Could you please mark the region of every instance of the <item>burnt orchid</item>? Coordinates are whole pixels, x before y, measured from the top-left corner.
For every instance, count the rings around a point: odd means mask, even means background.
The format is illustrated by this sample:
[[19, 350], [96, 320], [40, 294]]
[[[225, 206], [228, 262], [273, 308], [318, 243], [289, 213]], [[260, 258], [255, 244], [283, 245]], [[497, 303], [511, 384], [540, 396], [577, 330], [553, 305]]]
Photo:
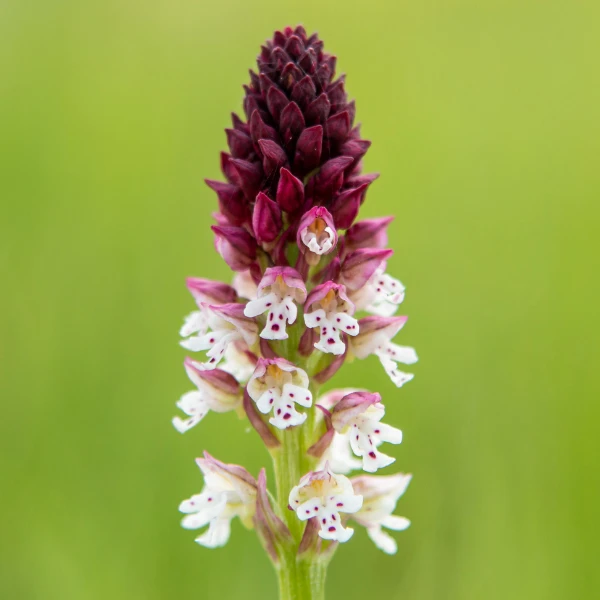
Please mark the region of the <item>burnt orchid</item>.
[[405, 286], [386, 269], [392, 251], [386, 247], [390, 217], [355, 221], [376, 175], [361, 173], [361, 161], [370, 146], [355, 123], [355, 104], [347, 98], [344, 75], [335, 79], [336, 57], [323, 51], [323, 42], [300, 27], [279, 32], [260, 49], [257, 74], [251, 70], [244, 100], [245, 120], [233, 114], [232, 127], [226, 130], [229, 152], [221, 153], [221, 168], [226, 182], [206, 180], [219, 201], [213, 228], [216, 250], [234, 273], [230, 284], [198, 278], [186, 280], [197, 308], [186, 317], [180, 331], [182, 346], [194, 355], [183, 362], [194, 388], [176, 402], [182, 414], [173, 418], [173, 426], [182, 433], [218, 418], [214, 413], [236, 411], [254, 427], [274, 461], [274, 487], [269, 492], [264, 468], [256, 478], [241, 466], [222, 463], [206, 453], [196, 460], [205, 481], [202, 490], [180, 504], [185, 529], [201, 529], [197, 543], [210, 548], [222, 547], [230, 537], [230, 523], [237, 516], [246, 527], [254, 530], [278, 572], [280, 599], [323, 600], [326, 569], [339, 544], [350, 541], [354, 532], [350, 522], [363, 527], [377, 547], [392, 555], [398, 543], [384, 530], [404, 530], [411, 522], [393, 513], [412, 476], [403, 474], [351, 475], [355, 471], [377, 473], [396, 461], [379, 449], [402, 441], [402, 431], [383, 421], [386, 410], [379, 393], [351, 388], [320, 392], [320, 388], [347, 362], [375, 355], [392, 382], [399, 388], [414, 377], [398, 367], [418, 361], [414, 349], [394, 343], [407, 318], [394, 315], [405, 296]]

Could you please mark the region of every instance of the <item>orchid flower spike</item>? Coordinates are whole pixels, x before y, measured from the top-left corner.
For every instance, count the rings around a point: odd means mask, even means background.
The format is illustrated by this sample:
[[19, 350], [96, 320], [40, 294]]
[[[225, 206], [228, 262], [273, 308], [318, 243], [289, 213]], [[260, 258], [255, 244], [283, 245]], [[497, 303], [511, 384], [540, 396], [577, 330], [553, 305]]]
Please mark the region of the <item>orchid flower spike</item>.
[[184, 364], [186, 372], [191, 381], [196, 385], [197, 389], [184, 394], [176, 404], [188, 417], [185, 421], [179, 417], [174, 417], [172, 421], [175, 428], [181, 433], [188, 431], [203, 419], [209, 411], [220, 412], [226, 412], [236, 409], [242, 402], [242, 390], [237, 380], [230, 374], [220, 369], [206, 370], [201, 364], [186, 357]]
[[353, 336], [359, 333], [359, 322], [351, 316], [354, 312], [354, 306], [347, 296], [344, 286], [329, 281], [314, 288], [306, 298], [304, 319], [308, 328], [320, 328], [320, 340], [313, 345], [322, 352], [340, 355], [345, 352], [345, 343], [340, 339], [341, 332]]
[[388, 317], [368, 316], [359, 321], [360, 333], [350, 341], [350, 352], [359, 359], [363, 359], [372, 354], [378, 357], [385, 371], [395, 385], [400, 387], [414, 378], [413, 374], [404, 372], [398, 369], [398, 363], [413, 364], [419, 360], [413, 347], [400, 346], [391, 342], [391, 340], [407, 321], [407, 317]]
[[351, 479], [355, 492], [361, 494], [364, 500], [361, 510], [354, 514], [352, 518], [359, 524], [365, 527], [368, 535], [378, 548], [388, 554], [395, 554], [397, 550], [397, 543], [392, 537], [382, 531], [382, 527], [392, 530], [399, 531], [407, 529], [410, 525], [410, 520], [392, 514], [396, 507], [398, 500], [405, 492], [413, 476], [399, 473], [388, 476], [373, 476], [363, 475]]
[[363, 501], [362, 496], [356, 494], [349, 479], [343, 475], [333, 473], [327, 463], [323, 469], [315, 472], [310, 472], [301, 478], [299, 484], [292, 489], [289, 496], [289, 505], [296, 513], [299, 519], [303, 521], [313, 518], [317, 519], [320, 527], [319, 536], [324, 539], [345, 542], [352, 537], [354, 530], [350, 528], [346, 528], [342, 525], [340, 513], [356, 513], [362, 507]]
[[333, 408], [331, 420], [336, 433], [348, 435], [351, 448], [355, 455], [362, 458], [362, 468], [367, 472], [373, 473], [380, 469], [393, 463], [396, 459], [379, 452], [377, 448], [384, 442], [399, 444], [402, 440], [402, 432], [398, 429], [380, 422], [385, 414], [384, 406], [380, 402], [381, 398], [379, 394], [366, 392], [355, 392], [346, 396]]
[[182, 521], [182, 526], [186, 529], [198, 529], [209, 525], [208, 530], [194, 540], [199, 544], [209, 548], [221, 547], [227, 542], [230, 536], [230, 523], [234, 517], [238, 517], [247, 528], [251, 528], [256, 505], [256, 495], [257, 487], [254, 478], [242, 467], [220, 462], [205, 452], [203, 458], [195, 459], [204, 476], [205, 486], [201, 493], [193, 496], [180, 504], [179, 511], [186, 514]]
[[244, 308], [242, 304], [231, 303], [218, 306], [201, 303], [202, 314], [206, 317], [206, 329], [200, 332], [195, 336], [190, 337], [180, 342], [183, 347], [193, 352], [206, 350], [208, 359], [203, 365], [205, 369], [214, 369], [225, 355], [227, 349], [230, 344], [239, 341], [244, 341], [249, 348], [256, 344], [258, 328], [254, 320], [244, 316]]
[[250, 397], [256, 404], [259, 411], [264, 414], [274, 413], [269, 420], [271, 424], [279, 429], [285, 429], [292, 426], [301, 425], [306, 419], [308, 415], [298, 412], [295, 407], [295, 403], [308, 409], [312, 404], [312, 394], [308, 388], [309, 380], [307, 373], [284, 359], [264, 359], [260, 358], [247, 386], [247, 390]]
[[303, 304], [306, 299], [306, 287], [299, 273], [291, 267], [273, 267], [267, 269], [257, 289], [257, 298], [248, 302], [244, 310], [246, 316], [252, 318], [268, 311], [265, 327], [259, 335], [263, 338], [273, 340], [282, 340], [287, 339], [286, 324], [293, 324], [296, 320], [298, 310], [296, 304]]
[[298, 226], [297, 239], [297, 243], [306, 260], [309, 265], [314, 265], [319, 262], [321, 255], [327, 254], [333, 251], [336, 246], [338, 238], [333, 218], [327, 209], [321, 206], [314, 207], [304, 214]]

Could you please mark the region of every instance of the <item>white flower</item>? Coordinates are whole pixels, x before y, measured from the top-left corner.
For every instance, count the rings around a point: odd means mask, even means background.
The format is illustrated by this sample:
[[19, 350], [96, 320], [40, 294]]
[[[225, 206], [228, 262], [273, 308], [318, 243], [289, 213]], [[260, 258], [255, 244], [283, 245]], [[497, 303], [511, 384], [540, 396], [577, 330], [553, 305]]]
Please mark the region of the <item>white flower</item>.
[[402, 283], [385, 272], [386, 267], [384, 262], [375, 272], [368, 281], [365, 286], [353, 292], [349, 295], [357, 310], [363, 310], [379, 316], [388, 317], [394, 315], [399, 305], [403, 302], [405, 294], [405, 288]]
[[247, 390], [250, 397], [256, 404], [259, 411], [264, 414], [274, 413], [269, 421], [272, 425], [280, 429], [302, 424], [306, 419], [308, 415], [298, 412], [295, 407], [295, 403], [307, 408], [312, 405], [312, 393], [308, 390], [309, 380], [306, 372], [283, 359], [266, 359], [260, 358], [247, 386]]
[[180, 505], [179, 510], [187, 515], [182, 519], [182, 526], [187, 529], [198, 529], [208, 525], [208, 530], [194, 540], [199, 544], [209, 548], [221, 547], [228, 541], [230, 534], [230, 521], [237, 516], [247, 528], [251, 527], [256, 504], [256, 483], [247, 471], [241, 467], [234, 465], [228, 465], [216, 460], [205, 452], [205, 458], [195, 459], [204, 476], [205, 486], [202, 492], [184, 501]]
[[220, 368], [224, 371], [231, 374], [240, 384], [246, 383], [254, 371], [256, 363], [256, 357], [248, 348], [245, 342], [241, 340], [227, 345], [222, 362], [220, 364]]
[[309, 264], [313, 265], [318, 263], [320, 256], [332, 252], [337, 244], [338, 238], [334, 222], [330, 213], [322, 206], [318, 206], [311, 209], [305, 213], [298, 224], [297, 235], [297, 244], [300, 250]]
[[377, 448], [384, 442], [399, 444], [402, 440], [402, 432], [398, 429], [380, 422], [385, 414], [384, 406], [379, 402], [381, 398], [379, 394], [372, 394], [368, 392], [355, 392], [346, 396], [336, 404], [332, 412], [331, 422], [335, 431], [348, 436], [351, 448], [355, 455], [362, 458], [363, 469], [368, 472], [374, 472], [393, 463], [396, 459], [380, 452]]
[[313, 345], [322, 352], [340, 355], [345, 352], [345, 345], [340, 336], [342, 332], [355, 337], [359, 332], [359, 322], [350, 315], [354, 313], [354, 307], [346, 295], [344, 286], [329, 281], [314, 288], [310, 293], [306, 301], [304, 319], [308, 328], [320, 328], [320, 340]]
[[319, 536], [324, 539], [345, 542], [349, 540], [353, 534], [354, 530], [343, 526], [341, 520], [340, 513], [355, 513], [361, 508], [363, 501], [362, 496], [356, 495], [349, 479], [343, 475], [335, 474], [326, 463], [323, 470], [309, 473], [301, 478], [300, 483], [291, 490], [289, 498], [289, 505], [296, 513], [299, 519], [303, 521], [312, 518], [317, 518], [320, 526]]
[[174, 427], [181, 433], [188, 431], [203, 419], [209, 411], [220, 412], [227, 412], [235, 409], [241, 404], [242, 398], [241, 388], [235, 378], [230, 374], [219, 369], [205, 370], [201, 364], [186, 357], [184, 364], [188, 376], [198, 389], [185, 393], [175, 405], [188, 416], [187, 420], [176, 416], [172, 420]]
[[247, 303], [244, 313], [247, 317], [256, 317], [261, 314], [268, 311], [265, 327], [259, 335], [263, 338], [273, 340], [283, 340], [289, 338], [286, 329], [286, 323], [293, 324], [296, 319], [298, 310], [295, 303], [303, 304], [306, 299], [306, 290], [304, 282], [298, 272], [289, 267], [273, 267], [266, 270], [262, 280], [257, 290], [257, 298]]
[[376, 546], [388, 554], [395, 554], [397, 550], [397, 545], [395, 540], [381, 529], [383, 527], [398, 531], [404, 530], [410, 526], [410, 521], [403, 517], [392, 515], [398, 500], [404, 493], [413, 475], [398, 474], [389, 476], [360, 476], [351, 479], [355, 492], [363, 495], [364, 501], [361, 510], [353, 515], [353, 519], [367, 529], [367, 533]]
[[256, 297], [257, 293], [257, 286], [249, 270], [245, 271], [237, 272], [234, 276], [232, 285], [239, 297], [250, 300]]
[[198, 310], [187, 315], [184, 320], [184, 323], [180, 329], [179, 333], [181, 337], [188, 337], [195, 333], [201, 332], [200, 335], [203, 335], [206, 331], [208, 327], [208, 320], [206, 316], [202, 311]]
[[[205, 369], [215, 369], [224, 356], [228, 346], [232, 343], [242, 340], [250, 347], [256, 343], [258, 327], [255, 322], [244, 315], [244, 308], [242, 304], [232, 303], [220, 305], [209, 305], [202, 302], [200, 306], [203, 319], [206, 318], [206, 326], [199, 330], [198, 334], [180, 342], [181, 346], [193, 352], [206, 350], [208, 360], [203, 364]], [[201, 321], [201, 317], [196, 316], [193, 322], [195, 327]]]
[[322, 459], [319, 463], [319, 468], [323, 468], [325, 463], [329, 463], [331, 470], [337, 473], [347, 474], [362, 467], [362, 461], [355, 458], [352, 451], [348, 433], [342, 434], [335, 432], [331, 442], [327, 449], [324, 453]]
[[350, 353], [362, 360], [373, 353], [378, 357], [385, 371], [396, 386], [400, 387], [414, 378], [413, 374], [401, 371], [398, 367], [398, 363], [411, 364], [417, 362], [418, 358], [414, 348], [394, 344], [391, 340], [407, 321], [407, 317], [390, 317], [368, 316], [359, 321], [359, 334], [354, 338], [349, 340]]

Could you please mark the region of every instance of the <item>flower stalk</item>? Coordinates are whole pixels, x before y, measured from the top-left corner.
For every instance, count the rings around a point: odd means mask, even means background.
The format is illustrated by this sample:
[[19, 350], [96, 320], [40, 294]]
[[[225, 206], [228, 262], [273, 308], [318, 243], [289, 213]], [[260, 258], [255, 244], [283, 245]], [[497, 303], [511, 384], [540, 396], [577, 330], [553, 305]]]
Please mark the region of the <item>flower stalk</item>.
[[[245, 120], [233, 114], [231, 128], [226, 130], [229, 151], [221, 154], [221, 166], [226, 182], [207, 180], [207, 185], [216, 193], [218, 206], [213, 227], [216, 251], [235, 274], [231, 284], [189, 277], [186, 284], [198, 308], [186, 317], [180, 332], [184, 348], [201, 356], [184, 360], [185, 371], [196, 389], [184, 394], [176, 405], [186, 416], [173, 418], [173, 426], [183, 434], [206, 420], [216, 427], [215, 413], [235, 410], [253, 426], [272, 458], [274, 477], [270, 493], [264, 468], [256, 478], [240, 465], [222, 463], [207, 453], [196, 461], [204, 477], [204, 488], [180, 505], [185, 529], [202, 529], [195, 542], [210, 549], [223, 546], [229, 538], [231, 520], [237, 518], [255, 532], [277, 571], [281, 600], [324, 600], [327, 566], [340, 545], [354, 537], [353, 523], [364, 527], [376, 546], [390, 555], [396, 551], [396, 540], [383, 530], [405, 530], [410, 521], [392, 514], [410, 479], [410, 475], [372, 475], [396, 461], [378, 449], [383, 443], [400, 444], [403, 432], [382, 421], [386, 411], [380, 393], [349, 388], [321, 393], [321, 389], [347, 361], [375, 356], [398, 388], [414, 377], [397, 366], [417, 362], [415, 350], [391, 342], [406, 322], [406, 317], [394, 316], [406, 293], [403, 284], [386, 272], [392, 250], [386, 247], [390, 217], [355, 221], [376, 174], [362, 174], [362, 159], [370, 145], [355, 124], [355, 104], [347, 98], [344, 75], [335, 79], [336, 57], [324, 52], [322, 40], [299, 27], [278, 32], [260, 50], [257, 73], [251, 71], [244, 99]], [[370, 474], [346, 477], [358, 469]]]

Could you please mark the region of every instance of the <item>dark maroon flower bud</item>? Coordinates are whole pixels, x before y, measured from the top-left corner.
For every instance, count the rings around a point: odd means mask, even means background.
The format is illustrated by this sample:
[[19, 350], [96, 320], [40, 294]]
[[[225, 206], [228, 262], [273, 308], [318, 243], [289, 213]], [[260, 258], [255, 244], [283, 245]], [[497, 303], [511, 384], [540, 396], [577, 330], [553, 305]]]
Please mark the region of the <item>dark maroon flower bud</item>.
[[353, 163], [353, 159], [350, 157], [341, 156], [330, 160], [323, 165], [318, 173], [309, 181], [309, 186], [316, 201], [327, 202], [342, 187], [344, 180], [344, 172], [347, 167]]
[[253, 229], [257, 240], [259, 244], [273, 242], [281, 232], [282, 226], [281, 210], [277, 203], [270, 199], [265, 193], [260, 192], [257, 196], [252, 219]]
[[256, 144], [259, 139], [271, 139], [276, 140], [278, 137], [275, 130], [264, 122], [258, 110], [255, 110], [252, 114], [250, 122], [250, 132], [253, 140]]
[[318, 166], [321, 159], [323, 139], [323, 127], [319, 124], [304, 130], [298, 139], [294, 161], [294, 168], [300, 174], [304, 174], [309, 172]]
[[244, 158], [250, 154], [253, 150], [253, 143], [251, 137], [242, 131], [235, 129], [226, 129], [227, 139], [231, 154], [234, 158]]
[[281, 168], [280, 173], [280, 177], [277, 189], [276, 200], [280, 207], [287, 212], [293, 212], [303, 205], [304, 201], [304, 187], [302, 181], [294, 176], [290, 171], [285, 168]]
[[283, 142], [286, 146], [293, 140], [297, 139], [300, 134], [305, 127], [305, 120], [301, 110], [296, 102], [290, 102], [283, 110], [280, 117], [280, 129]]
[[325, 130], [329, 138], [336, 141], [343, 141], [347, 139], [351, 129], [351, 123], [348, 111], [344, 111], [334, 115], [328, 119], [325, 125]]
[[357, 188], [344, 191], [338, 194], [333, 200], [330, 211], [334, 219], [336, 226], [340, 229], [347, 229], [351, 226], [359, 212], [363, 196], [369, 184], [365, 184]]
[[283, 166], [287, 164], [287, 156], [283, 149], [278, 144], [271, 140], [261, 139], [258, 144], [263, 155], [263, 169], [266, 177], [269, 178]]
[[252, 199], [253, 200], [260, 189], [263, 178], [263, 172], [261, 167], [255, 163], [239, 159], [232, 159], [228, 162], [233, 165], [237, 173], [239, 184], [247, 199]]

